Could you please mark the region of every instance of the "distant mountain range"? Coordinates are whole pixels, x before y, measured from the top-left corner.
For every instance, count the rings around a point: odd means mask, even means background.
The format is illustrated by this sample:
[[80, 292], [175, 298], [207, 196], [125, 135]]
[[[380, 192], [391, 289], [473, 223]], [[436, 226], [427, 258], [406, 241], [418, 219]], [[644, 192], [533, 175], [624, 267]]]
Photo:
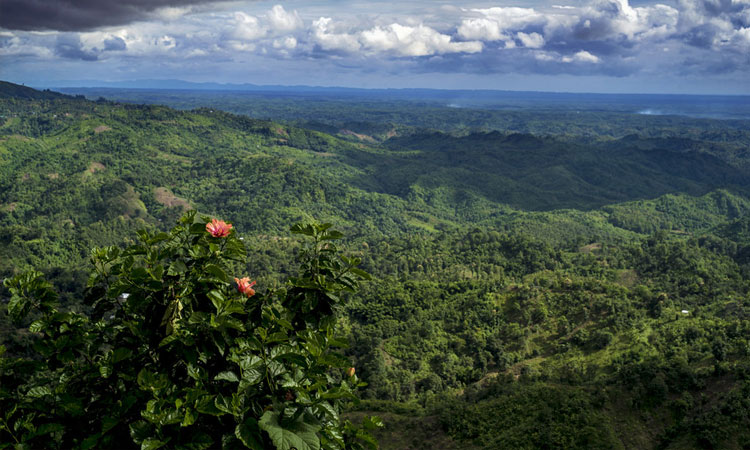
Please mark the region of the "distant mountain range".
[[193, 82], [174, 79], [147, 79], [122, 81], [77, 80], [31, 83], [36, 88], [49, 88], [68, 93], [87, 94], [89, 89], [165, 90], [182, 91], [204, 91], [266, 93], [282, 96], [289, 95], [319, 97], [341, 97], [368, 100], [394, 100], [427, 102], [455, 108], [514, 109], [524, 108], [599, 111], [611, 111], [651, 115], [679, 115], [693, 117], [723, 119], [750, 119], [750, 96], [666, 95], [642, 94], [594, 94], [492, 90], [450, 90], [410, 88], [406, 89], [368, 89], [343, 87], [261, 85], [242, 83]]

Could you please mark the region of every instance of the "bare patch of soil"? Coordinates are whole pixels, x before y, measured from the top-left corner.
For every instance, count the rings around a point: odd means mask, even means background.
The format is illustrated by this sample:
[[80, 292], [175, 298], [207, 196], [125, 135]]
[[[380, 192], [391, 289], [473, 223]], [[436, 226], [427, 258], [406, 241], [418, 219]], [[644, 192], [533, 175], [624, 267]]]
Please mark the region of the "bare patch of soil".
[[601, 243], [593, 243], [586, 245], [579, 248], [580, 253], [590, 253], [597, 250], [600, 250], [602, 247]]
[[106, 170], [106, 166], [101, 163], [97, 162], [91, 162], [87, 170], [88, 172], [92, 174], [97, 172]]
[[158, 187], [154, 189], [154, 196], [156, 201], [161, 204], [165, 206], [172, 207], [178, 206], [185, 210], [190, 209], [190, 204], [186, 199], [179, 197], [173, 194], [168, 188], [164, 187]]
[[345, 135], [353, 136], [357, 138], [361, 141], [365, 141], [373, 143], [375, 143], [378, 141], [371, 136], [364, 134], [357, 133], [351, 130], [345, 129], [343, 129], [339, 131], [340, 134]]

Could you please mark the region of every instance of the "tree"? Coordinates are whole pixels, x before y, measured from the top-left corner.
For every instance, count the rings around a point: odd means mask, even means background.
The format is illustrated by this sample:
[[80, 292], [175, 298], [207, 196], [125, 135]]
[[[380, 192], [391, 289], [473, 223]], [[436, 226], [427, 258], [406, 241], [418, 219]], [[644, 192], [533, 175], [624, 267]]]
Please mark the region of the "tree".
[[15, 322], [31, 321], [27, 329], [37, 336], [34, 357], [14, 357], [12, 349], [0, 348], [0, 448], [118, 448], [131, 441], [142, 449], [173, 448], [178, 449], [232, 448], [325, 449], [374, 448], [376, 443], [366, 430], [380, 425], [379, 419], [367, 418], [362, 429], [339, 417], [344, 402], [356, 400], [354, 390], [361, 385], [348, 360], [333, 350], [346, 344], [336, 337], [336, 314], [342, 292], [356, 290], [359, 281], [369, 276], [356, 267], [360, 261], [339, 255], [333, 241], [342, 236], [327, 224], [296, 225], [291, 231], [311, 238], [300, 254], [300, 275], [289, 280], [287, 288], [256, 293], [249, 278], [236, 273], [247, 254], [243, 242], [234, 235], [232, 225], [188, 212], [169, 233], [138, 232], [140, 242], [128, 248], [106, 247], [92, 251], [93, 271], [88, 283], [87, 300], [93, 312], [88, 315], [59, 309], [56, 293], [37, 271], [23, 274], [4, 281], [12, 296], [7, 306]]

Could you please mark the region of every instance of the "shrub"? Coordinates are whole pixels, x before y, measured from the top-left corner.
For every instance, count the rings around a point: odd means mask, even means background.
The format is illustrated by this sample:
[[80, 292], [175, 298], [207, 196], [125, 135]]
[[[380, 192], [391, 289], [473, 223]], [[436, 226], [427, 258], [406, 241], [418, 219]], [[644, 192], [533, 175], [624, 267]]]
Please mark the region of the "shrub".
[[[356, 267], [360, 261], [339, 255], [333, 241], [342, 236], [327, 224], [296, 225], [291, 231], [311, 239], [300, 254], [300, 275], [289, 280], [286, 288], [256, 294], [249, 279], [238, 273], [247, 252], [229, 225], [188, 212], [170, 233], [139, 232], [139, 243], [123, 250], [112, 246], [92, 251], [93, 270], [88, 285], [89, 316], [59, 310], [56, 293], [37, 271], [4, 281], [12, 296], [6, 307], [17, 322], [30, 315], [34, 320], [27, 328], [37, 336], [33, 357], [4, 356], [0, 347], [0, 448], [121, 448], [130, 442], [142, 449], [269, 448], [307, 450], [375, 447], [376, 443], [367, 431], [339, 418], [343, 402], [356, 400], [353, 390], [362, 386], [346, 358], [333, 350], [345, 344], [336, 337], [336, 310], [343, 292], [356, 290], [359, 281], [369, 276]], [[380, 425], [378, 419], [366, 418], [365, 429]]]

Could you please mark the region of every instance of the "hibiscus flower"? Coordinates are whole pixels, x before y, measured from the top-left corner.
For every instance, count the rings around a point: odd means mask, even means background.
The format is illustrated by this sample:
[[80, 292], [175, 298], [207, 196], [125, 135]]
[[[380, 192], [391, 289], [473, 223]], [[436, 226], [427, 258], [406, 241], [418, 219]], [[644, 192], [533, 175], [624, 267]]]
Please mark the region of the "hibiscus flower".
[[237, 284], [238, 291], [249, 297], [253, 296], [255, 294], [255, 290], [252, 287], [257, 283], [254, 281], [250, 282], [249, 277], [245, 277], [241, 279], [237, 278], [234, 278]]
[[232, 228], [232, 225], [222, 221], [216, 219], [212, 219], [212, 222], [206, 224], [206, 231], [214, 237], [225, 237], [229, 235]]

